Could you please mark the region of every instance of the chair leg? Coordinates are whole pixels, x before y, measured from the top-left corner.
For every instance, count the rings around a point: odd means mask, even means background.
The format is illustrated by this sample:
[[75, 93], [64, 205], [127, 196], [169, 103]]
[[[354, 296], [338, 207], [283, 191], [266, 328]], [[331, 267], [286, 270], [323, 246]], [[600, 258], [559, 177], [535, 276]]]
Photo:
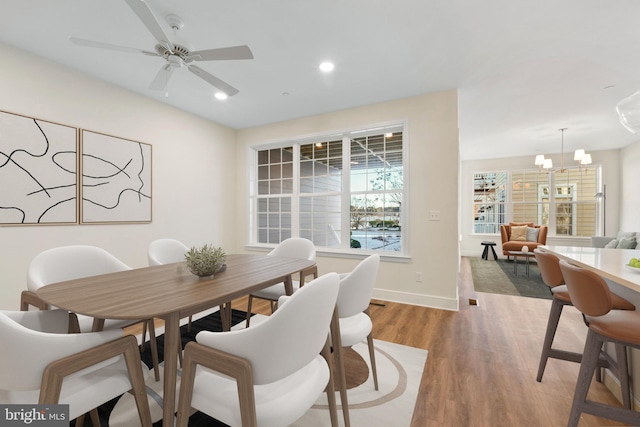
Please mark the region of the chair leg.
[[327, 386], [325, 390], [327, 397], [330, 415], [331, 425], [333, 427], [339, 426], [337, 414], [337, 408], [335, 392], [335, 386], [334, 377], [335, 373], [333, 368], [333, 364], [331, 358], [330, 338], [328, 337], [322, 350], [321, 353], [328, 365], [330, 374], [329, 379]]
[[159, 371], [158, 350], [157, 347], [157, 343], [155, 333], [155, 327], [153, 318], [143, 323], [148, 324], [150, 342], [152, 361], [154, 372], [155, 380], [158, 381], [160, 380]]
[[141, 352], [144, 352], [146, 345], [147, 324], [147, 323], [148, 322], [144, 321], [142, 327], [142, 335], [140, 349]]
[[564, 304], [560, 299], [553, 298], [547, 325], [541, 356], [540, 355], [539, 367], [536, 379], [537, 382], [541, 382], [551, 350], [557, 328], [562, 312]]
[[250, 294], [248, 298], [247, 312], [246, 315], [247, 315], [246, 320], [246, 327], [248, 328], [250, 325], [250, 320], [252, 312], [251, 313], [252, 306], [253, 296]]
[[183, 358], [182, 345], [179, 345], [178, 350], [178, 356], [180, 368], [184, 367], [183, 366]]
[[99, 418], [99, 414], [98, 413], [97, 408], [95, 408], [89, 412], [93, 427], [100, 427], [101, 425]]
[[596, 368], [603, 342], [603, 340], [595, 333], [589, 329], [584, 349], [576, 386], [568, 424], [569, 427], [577, 427], [587, 396], [594, 372]]
[[79, 416], [75, 419], [75, 426], [81, 427], [84, 426], [85, 414], [83, 414]]
[[375, 357], [375, 351], [373, 341], [372, 333], [370, 333], [367, 337], [368, 346], [371, 364], [372, 375], [373, 377], [375, 390], [378, 391], [379, 387], [378, 386], [378, 381], [376, 364]]
[[616, 354], [616, 369], [619, 382], [620, 380], [622, 399], [623, 397], [623, 406], [627, 409], [632, 409], [631, 404], [631, 399], [629, 381], [628, 368], [628, 364], [626, 346], [625, 346], [616, 342], [615, 346]]
[[192, 317], [193, 316], [189, 316], [187, 330], [188, 333], [191, 333]]

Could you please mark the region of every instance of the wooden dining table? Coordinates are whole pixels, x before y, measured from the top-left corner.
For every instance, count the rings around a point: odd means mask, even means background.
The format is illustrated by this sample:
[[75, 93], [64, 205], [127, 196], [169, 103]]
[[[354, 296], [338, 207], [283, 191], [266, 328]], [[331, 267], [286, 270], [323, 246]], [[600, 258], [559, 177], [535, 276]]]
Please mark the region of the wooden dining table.
[[226, 259], [227, 268], [213, 277], [201, 278], [190, 273], [183, 263], [179, 263], [147, 267], [66, 281], [44, 286], [37, 290], [37, 295], [47, 303], [66, 310], [100, 319], [144, 319], [161, 318], [165, 323], [163, 426], [174, 426], [174, 421], [178, 355], [180, 343], [180, 319], [223, 304], [223, 316], [230, 316], [230, 301], [275, 284], [283, 282], [288, 293], [292, 292], [292, 274], [314, 267], [316, 262], [302, 259], [248, 254], [229, 254]]

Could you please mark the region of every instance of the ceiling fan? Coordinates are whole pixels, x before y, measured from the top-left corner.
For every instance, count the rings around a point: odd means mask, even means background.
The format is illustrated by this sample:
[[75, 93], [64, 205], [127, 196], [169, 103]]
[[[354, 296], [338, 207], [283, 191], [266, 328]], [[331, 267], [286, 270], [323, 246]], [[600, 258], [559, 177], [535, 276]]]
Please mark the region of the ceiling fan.
[[[248, 46], [244, 45], [195, 51], [191, 51], [187, 44], [172, 43], [148, 5], [144, 0], [125, 0], [125, 1], [151, 33], [157, 41], [153, 51], [144, 50], [77, 38], [70, 36], [70, 41], [79, 45], [131, 53], [141, 53], [145, 55], [164, 58], [166, 62], [159, 71], [149, 87], [153, 90], [165, 90], [170, 77], [175, 69], [186, 67], [191, 72], [227, 95], [232, 96], [238, 93], [237, 89], [192, 63], [199, 61], [253, 59], [253, 55]], [[184, 26], [183, 21], [177, 15], [168, 15], [166, 18], [169, 25], [176, 32]]]

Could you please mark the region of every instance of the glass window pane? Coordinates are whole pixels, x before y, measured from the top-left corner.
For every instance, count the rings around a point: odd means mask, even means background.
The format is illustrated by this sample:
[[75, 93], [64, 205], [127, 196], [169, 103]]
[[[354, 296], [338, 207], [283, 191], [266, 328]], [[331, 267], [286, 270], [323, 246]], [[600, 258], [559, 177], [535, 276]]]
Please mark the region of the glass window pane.
[[281, 150], [280, 148], [276, 148], [278, 149], [274, 149], [270, 150], [270, 162], [271, 164], [276, 163], [278, 163], [282, 161]]
[[269, 160], [269, 154], [268, 150], [264, 150], [262, 151], [258, 151], [258, 164], [261, 165], [267, 164]]
[[[403, 184], [402, 125], [353, 132], [358, 137], [348, 139], [338, 136], [284, 147], [258, 151], [257, 192], [257, 239], [262, 242], [277, 243], [288, 236], [299, 236], [309, 238], [318, 246], [350, 248], [354, 250], [372, 248], [383, 250], [401, 251], [401, 215]], [[343, 170], [350, 174], [351, 189], [342, 189]], [[342, 206], [343, 196], [342, 191], [350, 191], [349, 197], [352, 201], [350, 207]], [[348, 214], [351, 225], [348, 230], [342, 230], [342, 225], [347, 219]], [[354, 232], [362, 234], [356, 238], [350, 237]], [[286, 193], [287, 197], [272, 197]], [[291, 218], [294, 212], [299, 218]], [[293, 152], [300, 154], [294, 159]], [[350, 158], [342, 159], [348, 153]]]
[[258, 184], [258, 194], [262, 195], [266, 195], [269, 194], [269, 181], [260, 181]]
[[258, 169], [258, 179], [263, 180], [265, 180], [269, 178], [269, 167], [267, 166], [259, 166]]

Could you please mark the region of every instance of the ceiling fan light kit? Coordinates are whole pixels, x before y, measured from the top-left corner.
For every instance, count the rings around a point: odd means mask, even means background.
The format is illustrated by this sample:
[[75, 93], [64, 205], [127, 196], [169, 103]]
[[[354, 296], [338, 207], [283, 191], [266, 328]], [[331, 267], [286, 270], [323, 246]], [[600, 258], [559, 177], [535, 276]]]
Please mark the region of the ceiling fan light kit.
[[[574, 153], [574, 160], [578, 162], [578, 166], [580, 170], [584, 166], [586, 170], [588, 165], [592, 163], [592, 158], [590, 154], [586, 153], [584, 149], [577, 149]], [[540, 154], [535, 157], [534, 163], [540, 170], [544, 170], [548, 172], [556, 172], [551, 170], [553, 166], [552, 158], [546, 158], [544, 155]], [[561, 168], [556, 171], [562, 173], [566, 171], [564, 165], [564, 132], [568, 128], [562, 128], [558, 130], [561, 132]]]
[[178, 15], [170, 14], [165, 17], [167, 23], [174, 31], [173, 43], [168, 36], [146, 2], [142, 0], [124, 0], [130, 7], [157, 41], [154, 51], [149, 51], [72, 37], [69, 41], [82, 46], [93, 47], [123, 52], [141, 54], [163, 58], [166, 62], [160, 69], [150, 85], [150, 90], [165, 91], [170, 77], [174, 70], [185, 67], [194, 74], [228, 96], [232, 96], [240, 92], [236, 88], [191, 63], [199, 61], [234, 60], [253, 59], [253, 54], [248, 46], [244, 45], [195, 51], [188, 42], [179, 37], [176, 33], [185, 26], [183, 21]]

